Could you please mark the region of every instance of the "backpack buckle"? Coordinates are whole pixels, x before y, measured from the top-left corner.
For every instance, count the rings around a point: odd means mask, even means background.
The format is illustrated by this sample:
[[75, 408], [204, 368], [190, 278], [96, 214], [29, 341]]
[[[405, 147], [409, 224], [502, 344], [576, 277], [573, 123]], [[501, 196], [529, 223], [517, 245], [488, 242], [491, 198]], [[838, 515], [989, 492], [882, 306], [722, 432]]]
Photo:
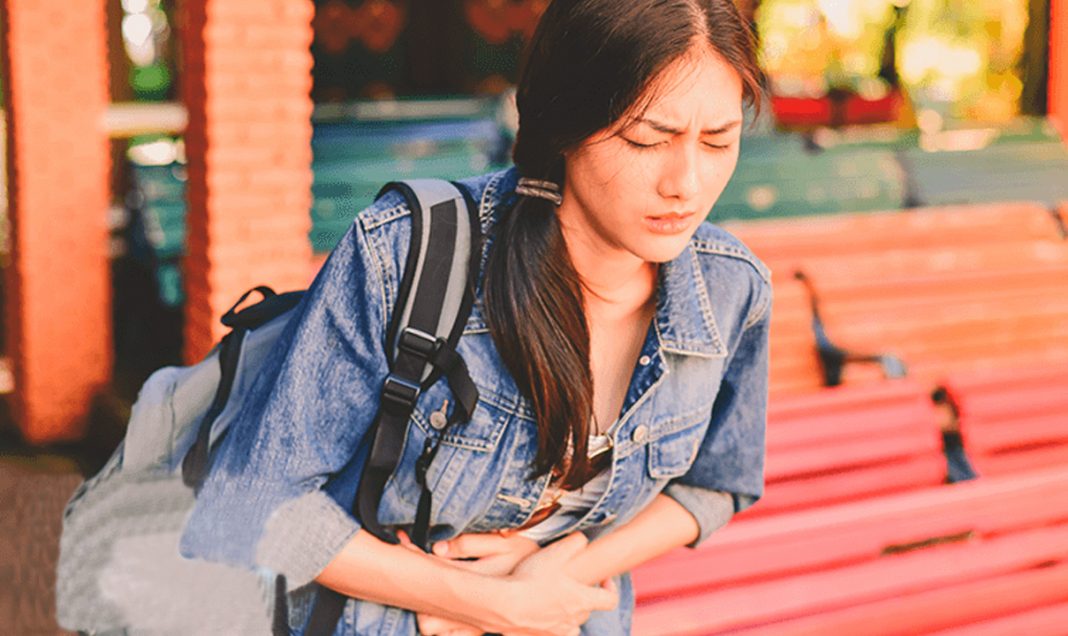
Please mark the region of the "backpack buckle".
[[408, 381], [395, 375], [390, 374], [386, 379], [383, 385], [382, 392], [382, 398], [384, 402], [388, 402], [395, 406], [405, 409], [409, 409], [413, 408], [420, 391], [419, 385]]
[[398, 346], [401, 351], [413, 354], [425, 359], [429, 360], [439, 347], [439, 339], [432, 335], [409, 326], [404, 328], [401, 334], [398, 342]]

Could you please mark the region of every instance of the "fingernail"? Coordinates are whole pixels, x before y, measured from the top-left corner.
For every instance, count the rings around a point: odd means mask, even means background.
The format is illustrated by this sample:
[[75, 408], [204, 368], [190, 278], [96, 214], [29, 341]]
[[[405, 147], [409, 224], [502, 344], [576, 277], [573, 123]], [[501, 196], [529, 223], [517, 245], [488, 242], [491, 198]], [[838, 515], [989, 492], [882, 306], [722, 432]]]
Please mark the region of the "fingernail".
[[448, 550], [448, 542], [438, 542], [433, 545], [432, 550], [436, 555], [441, 556], [445, 555]]

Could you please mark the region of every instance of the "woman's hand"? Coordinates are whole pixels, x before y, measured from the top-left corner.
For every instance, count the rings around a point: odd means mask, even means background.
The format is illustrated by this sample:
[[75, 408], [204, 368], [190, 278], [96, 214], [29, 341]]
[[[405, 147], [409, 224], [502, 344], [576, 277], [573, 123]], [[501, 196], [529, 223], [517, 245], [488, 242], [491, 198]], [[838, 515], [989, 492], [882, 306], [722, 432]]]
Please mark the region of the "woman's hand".
[[[517, 535], [491, 534], [471, 534], [434, 545], [434, 552], [456, 566], [486, 574], [499, 576], [513, 573], [501, 582], [510, 586], [513, 601], [501, 610], [500, 624], [491, 628], [508, 636], [537, 636], [578, 634], [591, 611], [612, 609], [618, 601], [617, 592], [610, 579], [597, 588], [583, 585], [564, 574], [565, 567], [571, 559], [585, 548], [587, 541], [581, 533], [575, 533], [543, 549], [535, 542]], [[421, 614], [417, 618], [420, 632], [427, 636], [478, 636], [487, 630], [448, 619]], [[402, 535], [401, 542], [415, 550], [419, 550]], [[454, 559], [477, 559], [466, 562]]]
[[511, 586], [511, 602], [505, 607], [497, 608], [500, 624], [492, 627], [506, 636], [524, 636], [577, 635], [592, 611], [612, 610], [618, 602], [617, 590], [610, 579], [602, 582], [599, 586], [587, 586], [564, 574], [568, 562], [586, 548], [587, 540], [583, 534], [575, 532], [554, 543], [542, 548], [521, 562], [509, 577], [502, 580]]
[[[535, 541], [513, 533], [492, 533], [466, 534], [451, 540], [438, 542], [433, 547], [433, 554], [448, 561], [452, 565], [487, 575], [508, 575], [523, 559], [537, 551], [540, 547]], [[425, 614], [417, 614], [417, 622], [420, 633], [426, 636], [479, 636], [484, 632], [476, 627], [452, 620]], [[403, 532], [398, 532], [401, 543], [413, 549], [418, 550]]]
[[466, 534], [447, 541], [442, 541], [433, 545], [433, 555], [447, 559], [454, 565], [480, 573], [494, 575], [506, 575], [511, 573], [519, 563], [540, 549], [537, 542], [515, 533], [500, 533]]

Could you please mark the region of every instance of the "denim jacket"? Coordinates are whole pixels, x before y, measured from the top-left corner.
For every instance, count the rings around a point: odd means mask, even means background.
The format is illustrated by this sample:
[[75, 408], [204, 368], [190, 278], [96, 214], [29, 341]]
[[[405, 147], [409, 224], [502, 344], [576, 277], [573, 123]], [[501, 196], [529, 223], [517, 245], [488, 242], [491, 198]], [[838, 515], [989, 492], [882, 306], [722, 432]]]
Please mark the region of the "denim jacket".
[[[350, 508], [365, 458], [381, 385], [388, 371], [384, 342], [408, 250], [410, 215], [401, 197], [390, 193], [362, 212], [328, 259], [264, 365], [219, 448], [181, 539], [182, 555], [236, 565], [287, 577], [292, 630], [301, 633], [318, 586], [309, 584], [361, 527]], [[714, 518], [709, 496], [731, 493], [737, 512], [762, 495], [771, 293], [768, 271], [735, 237], [705, 222], [679, 257], [661, 266], [655, 313], [630, 380], [620, 417], [608, 431], [613, 446], [609, 488], [587, 514], [564, 532], [582, 530], [592, 539], [627, 522], [661, 491], [676, 500], [698, 519], [701, 541], [723, 522]], [[412, 525], [419, 495], [414, 465], [428, 435], [443, 437], [426, 479], [433, 491], [432, 540], [524, 525], [550, 478], [530, 478], [538, 438], [532, 412], [497, 353], [485, 322], [478, 288], [475, 305], [457, 346], [481, 395], [472, 420], [439, 433], [428, 421], [451, 397], [444, 378], [422, 393], [409, 423], [401, 462], [385, 489], [378, 511], [382, 524]], [[412, 612], [350, 599], [336, 634], [413, 635], [417, 632]], [[515, 169], [461, 181], [478, 203], [484, 237], [483, 262], [492, 244], [495, 221], [514, 201]], [[591, 614], [583, 634], [628, 634], [634, 597], [627, 576], [617, 577], [621, 600], [616, 610]]]

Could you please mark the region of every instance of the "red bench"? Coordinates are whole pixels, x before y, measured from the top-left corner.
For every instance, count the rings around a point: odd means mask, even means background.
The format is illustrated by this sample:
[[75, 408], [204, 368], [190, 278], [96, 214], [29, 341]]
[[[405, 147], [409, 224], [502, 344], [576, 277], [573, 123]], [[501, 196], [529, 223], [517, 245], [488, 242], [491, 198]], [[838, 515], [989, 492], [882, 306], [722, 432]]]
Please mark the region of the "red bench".
[[633, 632], [644, 635], [737, 633], [796, 634], [885, 634], [920, 633], [1020, 615], [1021, 624], [1032, 624], [1031, 612], [1043, 607], [1056, 614], [1068, 596], [1068, 468], [999, 477], [760, 519], [740, 520], [727, 526], [697, 550], [679, 550], [634, 571], [637, 600]]
[[[924, 387], [948, 369], [1003, 365], [1013, 360], [1067, 360], [1068, 308], [1056, 292], [1068, 288], [1068, 246], [1048, 209], [1021, 204], [756, 223], [756, 232], [735, 231], [775, 269], [776, 302], [772, 332], [772, 399], [769, 411], [766, 497], [697, 551], [680, 550], [636, 570], [634, 578], [638, 599], [634, 631], [643, 634], [758, 633], [762, 634], [913, 633], [1064, 633], [1068, 586], [1068, 469], [1010, 475], [936, 488], [946, 475], [939, 434], [947, 414], [932, 405]], [[1068, 383], [1045, 367], [1005, 383], [990, 374], [953, 375], [944, 388], [955, 402], [968, 449], [993, 448], [977, 463], [984, 474], [1068, 459], [1068, 409], [1055, 398]], [[790, 396], [813, 388], [814, 351], [806, 296], [788, 274], [801, 262], [819, 291], [830, 336], [847, 347], [870, 351], [894, 347], [920, 381], [884, 382]], [[848, 368], [847, 381], [881, 378], [878, 368]], [[1026, 425], [999, 425], [1013, 414]], [[1064, 447], [1047, 439], [1060, 431]], [[1031, 405], [1010, 414], [1013, 403]], [[784, 350], [791, 360], [775, 360]]]
[[934, 249], [949, 246], [963, 246], [1059, 237], [1060, 230], [1057, 218], [1043, 205], [1027, 202], [920, 208], [882, 212], [735, 222], [725, 223], [724, 227], [740, 238], [750, 249], [775, 271], [791, 269], [814, 257], [841, 257], [907, 248], [914, 249]]
[[[937, 250], [902, 250], [838, 259], [810, 259], [803, 267], [818, 294], [825, 325], [836, 343], [850, 349], [887, 349], [905, 361], [910, 375], [933, 384], [949, 373], [985, 367], [992, 368], [1068, 359], [1068, 272], [1068, 242], [1054, 239]], [[846, 382], [855, 369], [846, 367]]]
[[[774, 396], [813, 390], [822, 380], [812, 341], [807, 296], [791, 278], [795, 271], [803, 271], [819, 296], [824, 324], [833, 343], [855, 352], [898, 353], [913, 374], [933, 384], [947, 373], [976, 363], [996, 366], [1028, 359], [1054, 359], [1068, 354], [1068, 297], [1057, 291], [1068, 288], [1068, 245], [1055, 215], [1038, 204], [1020, 203], [908, 210], [893, 212], [738, 223], [727, 225], [773, 268], [776, 297], [772, 334], [771, 388]], [[847, 365], [845, 382], [881, 381], [884, 374], [876, 365]], [[810, 334], [806, 341], [800, 335], [806, 328]]]

